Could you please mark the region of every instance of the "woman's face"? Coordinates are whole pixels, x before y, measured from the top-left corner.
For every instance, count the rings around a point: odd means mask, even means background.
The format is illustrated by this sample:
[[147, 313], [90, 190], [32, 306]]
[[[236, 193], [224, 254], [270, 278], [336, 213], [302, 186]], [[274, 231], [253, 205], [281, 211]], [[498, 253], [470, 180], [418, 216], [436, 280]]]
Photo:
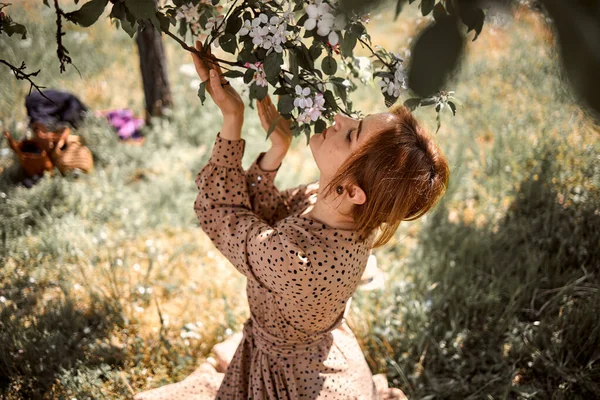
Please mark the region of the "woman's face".
[[321, 179], [329, 180], [333, 177], [341, 165], [349, 158], [351, 154], [371, 137], [391, 125], [393, 121], [396, 117], [391, 113], [386, 112], [375, 114], [369, 114], [361, 120], [357, 120], [338, 113], [334, 119], [334, 124], [320, 134], [313, 135], [310, 139], [309, 143], [313, 156], [321, 174]]

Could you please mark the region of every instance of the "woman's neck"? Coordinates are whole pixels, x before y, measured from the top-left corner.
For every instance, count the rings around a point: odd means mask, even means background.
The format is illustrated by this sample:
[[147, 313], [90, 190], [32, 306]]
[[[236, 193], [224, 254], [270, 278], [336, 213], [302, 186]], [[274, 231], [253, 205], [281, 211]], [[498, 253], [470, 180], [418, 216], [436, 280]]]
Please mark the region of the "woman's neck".
[[324, 192], [326, 184], [325, 182], [320, 182], [316, 201], [314, 205], [308, 208], [303, 214], [305, 216], [333, 228], [340, 229], [351, 230], [355, 229], [355, 223], [351, 216], [345, 215], [350, 212], [352, 204], [346, 200], [345, 195], [337, 196], [333, 193], [328, 197], [326, 197]]

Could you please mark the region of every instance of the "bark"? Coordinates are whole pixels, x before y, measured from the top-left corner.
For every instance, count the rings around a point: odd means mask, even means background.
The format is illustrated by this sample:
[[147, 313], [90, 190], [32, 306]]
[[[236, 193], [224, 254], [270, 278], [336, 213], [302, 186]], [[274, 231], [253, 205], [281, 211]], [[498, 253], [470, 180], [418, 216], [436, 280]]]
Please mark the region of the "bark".
[[146, 121], [149, 122], [151, 116], [163, 116], [165, 108], [172, 108], [173, 102], [168, 78], [166, 61], [164, 49], [160, 32], [148, 23], [144, 29], [138, 27], [137, 42], [145, 97], [146, 111]]

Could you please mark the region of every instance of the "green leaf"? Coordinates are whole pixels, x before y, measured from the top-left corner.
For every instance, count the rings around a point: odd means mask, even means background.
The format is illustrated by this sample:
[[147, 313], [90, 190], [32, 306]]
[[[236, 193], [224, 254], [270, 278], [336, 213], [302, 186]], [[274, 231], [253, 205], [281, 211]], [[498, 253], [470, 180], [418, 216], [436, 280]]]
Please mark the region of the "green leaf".
[[314, 127], [315, 133], [321, 133], [325, 130], [327, 126], [325, 121], [319, 118], [316, 122]]
[[437, 103], [437, 99], [435, 97], [432, 97], [428, 98], [422, 99], [420, 105], [423, 106], [429, 106]]
[[267, 86], [263, 86], [257, 85], [258, 84], [254, 81], [250, 87], [250, 91], [249, 92], [251, 100], [252, 98], [260, 100], [264, 99], [268, 92], [268, 90]]
[[187, 23], [184, 19], [180, 20], [180, 24], [179, 27], [178, 32], [181, 37], [185, 38], [187, 32], [188, 26], [187, 28]]
[[303, 129], [307, 139], [307, 146], [309, 145], [310, 139], [311, 130], [310, 129], [310, 125], [308, 124], [304, 124], [304, 128]]
[[322, 59], [321, 68], [323, 72], [329, 75], [334, 75], [337, 71], [337, 63], [335, 59], [331, 56], [328, 56]]
[[442, 3], [437, 3], [434, 8], [433, 11], [433, 18], [437, 21], [441, 20], [443, 18], [447, 17], [448, 15]]
[[343, 38], [343, 40], [341, 46], [341, 50], [342, 56], [347, 57], [351, 57], [353, 54], [353, 50], [356, 45], [358, 39], [356, 35], [349, 31], [347, 31]]
[[124, 4], [122, 3], [117, 3], [113, 5], [109, 18], [113, 18], [119, 20], [125, 19], [125, 14], [126, 10]]
[[276, 87], [279, 82], [279, 76], [276, 76], [272, 78], [271, 79], [267, 78], [267, 81], [271, 86]]
[[252, 63], [254, 63], [258, 61], [258, 60], [255, 54], [254, 54], [249, 50], [245, 48], [239, 52], [237, 59], [243, 63], [247, 62]]
[[287, 95], [289, 93], [287, 88], [285, 87], [279, 87], [275, 89], [274, 94], [275, 95]]
[[267, 57], [264, 62], [263, 66], [266, 76], [268, 80], [272, 79], [278, 76], [281, 72], [282, 56], [280, 53], [273, 51]]
[[410, 98], [404, 102], [404, 105], [412, 111], [414, 110], [421, 105], [421, 99], [419, 98]]
[[332, 90], [326, 90], [324, 94], [324, 96], [325, 102], [329, 109], [336, 110], [337, 108], [337, 103], [333, 94], [334, 93], [330, 91]]
[[255, 73], [255, 70], [251, 68], [247, 68], [244, 74], [244, 83], [248, 84], [253, 81]]
[[156, 7], [154, 0], [125, 0], [124, 3], [128, 10], [135, 18], [137, 20], [155, 19]]
[[298, 47], [294, 48], [299, 58], [297, 58], [299, 66], [310, 71], [314, 69], [314, 60], [311, 55], [307, 47], [303, 43]]
[[395, 12], [394, 21], [396, 21], [401, 12], [405, 2], [407, 1], [405, 0], [397, 0], [397, 2]]
[[282, 116], [280, 115], [272, 121], [269, 127], [267, 134], [267, 140], [271, 134], [275, 129], [279, 120], [282, 119]]
[[315, 41], [311, 46], [309, 49], [309, 53], [313, 60], [315, 60], [319, 58], [321, 56], [323, 48], [319, 43], [321, 43]]
[[279, 99], [277, 109], [278, 107], [278, 111], [282, 114], [287, 114], [291, 113], [294, 108], [294, 103], [293, 105], [294, 98], [290, 95], [282, 95]]
[[435, 0], [422, 0], [421, 3], [421, 7], [422, 15], [425, 16], [429, 14], [433, 9], [435, 4]]
[[3, 17], [1, 26], [2, 28], [0, 31], [4, 31], [9, 37], [15, 34], [21, 35], [21, 39], [26, 39], [27, 35], [27, 30], [25, 26], [14, 22], [8, 17]]
[[156, 16], [160, 24], [160, 30], [163, 32], [167, 32], [169, 31], [170, 23], [170, 19], [165, 15], [157, 11]]
[[441, 90], [447, 79], [458, 66], [464, 47], [465, 38], [462, 33], [456, 17], [447, 17], [425, 28], [414, 41], [408, 72], [408, 85], [413, 92], [420, 97], [429, 97]]
[[398, 98], [397, 97], [389, 96], [386, 92], [384, 95], [384, 99], [386, 107], [390, 107], [396, 102]]
[[449, 101], [448, 103], [447, 103], [451, 110], [453, 114], [453, 116], [456, 116], [457, 111], [456, 106], [454, 103]]
[[303, 27], [305, 22], [309, 17], [309, 15], [305, 13], [301, 18], [297, 21], [296, 26], [301, 27]]
[[298, 80], [298, 67], [297, 56], [295, 52], [289, 50], [288, 54], [289, 66], [290, 70], [292, 73], [293, 80], [296, 81]]
[[233, 34], [236, 34], [241, 28], [243, 24], [243, 23], [242, 19], [238, 16], [233, 16], [233, 15], [228, 18], [227, 23], [225, 28], [225, 32]]
[[459, 9], [460, 19], [461, 17], [462, 22], [466, 25], [468, 29], [467, 33], [471, 31], [471, 30], [475, 31], [475, 35], [473, 41], [477, 39], [482, 30], [485, 18], [485, 14], [483, 10], [479, 8], [475, 7], [468, 6], [464, 6]]
[[204, 101], [206, 100], [206, 89], [207, 81], [205, 81], [200, 83], [198, 92], [197, 94], [201, 101], [201, 104], [204, 105]]
[[332, 81], [333, 86], [335, 94], [339, 97], [340, 97], [345, 106], [347, 107], [347, 90], [345, 86], [343, 83], [336, 81]]
[[[132, 38], [137, 31], [137, 23], [136, 23], [134, 18], [128, 18], [127, 17], [123, 19], [121, 19], [121, 26], [124, 31]], [[127, 10], [126, 11], [126, 17], [127, 15], [131, 16]], [[132, 24], [131, 20], [133, 19], [134, 21]]]
[[84, 27], [88, 27], [95, 23], [102, 14], [103, 13], [108, 2], [108, 0], [91, 0], [82, 6], [79, 10], [65, 14], [65, 17], [72, 22]]
[[225, 77], [230, 78], [235, 78], [244, 77], [245, 75], [243, 72], [235, 70], [229, 70], [221, 74]]
[[219, 40], [220, 45], [223, 50], [231, 54], [235, 54], [235, 53], [237, 49], [237, 43], [236, 36], [230, 33], [225, 33], [216, 40]]

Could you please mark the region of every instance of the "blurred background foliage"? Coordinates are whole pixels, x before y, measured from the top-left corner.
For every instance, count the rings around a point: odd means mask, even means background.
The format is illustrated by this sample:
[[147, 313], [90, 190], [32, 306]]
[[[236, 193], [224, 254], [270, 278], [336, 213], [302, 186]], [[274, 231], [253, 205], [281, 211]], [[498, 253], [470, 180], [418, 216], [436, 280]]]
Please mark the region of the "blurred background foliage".
[[[600, 142], [598, 125], [579, 106], [561, 71], [556, 37], [545, 14], [515, 4], [507, 11], [489, 11], [480, 38], [465, 45], [465, 57], [450, 82], [463, 104], [455, 118], [445, 118], [436, 138], [450, 160], [452, 175], [448, 194], [432, 214], [416, 222], [402, 224], [393, 242], [374, 252], [386, 276], [384, 288], [356, 294], [349, 318], [374, 372], [383, 372], [412, 399], [519, 398], [586, 399], [600, 397], [600, 291]], [[200, 107], [189, 55], [167, 40], [166, 49], [175, 106], [168, 119], [155, 120], [142, 147], [122, 144], [105, 121], [91, 116], [78, 132], [94, 153], [96, 168], [90, 175], [47, 176], [29, 190], [18, 184], [22, 173], [4, 141], [0, 143], [0, 396], [10, 399], [51, 398], [129, 398], [134, 392], [183, 379], [209, 354], [213, 345], [238, 330], [247, 315], [243, 280], [219, 254], [199, 228], [192, 207], [196, 192], [194, 177], [206, 161], [222, 119], [212, 102]], [[61, 75], [53, 52], [55, 28], [51, 11], [35, 1], [29, 0], [11, 5], [14, 18], [28, 23], [29, 39], [2, 38], [0, 53], [16, 65], [23, 59], [33, 69], [42, 68], [39, 79], [45, 86], [72, 91], [94, 110], [129, 107], [141, 115], [145, 109], [134, 41], [103, 18], [89, 30], [68, 23], [65, 43], [82, 76], [72, 69]], [[417, 33], [431, 22], [414, 4], [405, 6], [396, 22], [389, 11], [372, 14], [368, 27], [374, 43], [404, 55]], [[28, 134], [24, 100], [29, 87], [5, 72], [0, 75], [0, 127], [18, 137]], [[317, 179], [317, 170], [303, 138], [296, 138], [275, 182], [282, 189]], [[254, 109], [246, 107], [246, 168], [268, 145]], [[378, 87], [363, 86], [354, 94], [355, 107], [366, 113], [384, 111]], [[416, 114], [433, 133], [435, 115], [417, 110]]]

